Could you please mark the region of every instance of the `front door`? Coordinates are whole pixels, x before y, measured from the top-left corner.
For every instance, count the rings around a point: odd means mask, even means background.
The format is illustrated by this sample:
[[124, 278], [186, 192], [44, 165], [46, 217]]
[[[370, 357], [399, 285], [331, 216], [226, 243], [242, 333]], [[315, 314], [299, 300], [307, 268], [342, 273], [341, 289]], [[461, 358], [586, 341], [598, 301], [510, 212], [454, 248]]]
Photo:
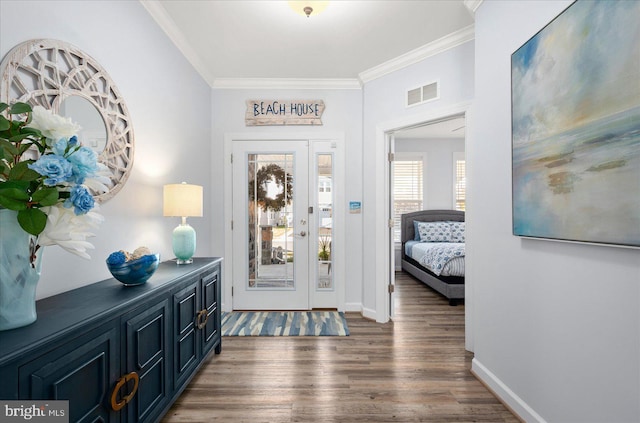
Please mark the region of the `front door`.
[[335, 214], [344, 204], [344, 195], [341, 189], [343, 177], [340, 145], [336, 140], [262, 141], [232, 141], [232, 278], [233, 310], [306, 310], [315, 308], [330, 309], [339, 308], [342, 300], [338, 288], [344, 277], [344, 266], [340, 254], [344, 249], [342, 241], [343, 219], [341, 213]]
[[238, 310], [309, 310], [309, 248], [308, 141], [233, 141], [233, 309]]

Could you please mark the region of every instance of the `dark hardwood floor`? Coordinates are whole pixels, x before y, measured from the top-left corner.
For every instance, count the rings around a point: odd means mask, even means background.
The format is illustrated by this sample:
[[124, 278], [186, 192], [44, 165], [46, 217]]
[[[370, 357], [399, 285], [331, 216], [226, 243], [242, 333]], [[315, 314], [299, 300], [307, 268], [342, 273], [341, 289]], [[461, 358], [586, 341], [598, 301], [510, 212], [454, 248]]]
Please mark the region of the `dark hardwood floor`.
[[350, 337], [223, 337], [222, 354], [209, 360], [164, 418], [163, 422], [231, 422], [235, 423], [332, 422], [519, 422], [470, 372], [472, 354], [464, 351], [464, 305], [450, 306], [447, 300], [410, 276], [398, 272], [395, 298], [397, 315], [393, 322], [382, 325], [363, 318], [357, 313], [347, 313]]

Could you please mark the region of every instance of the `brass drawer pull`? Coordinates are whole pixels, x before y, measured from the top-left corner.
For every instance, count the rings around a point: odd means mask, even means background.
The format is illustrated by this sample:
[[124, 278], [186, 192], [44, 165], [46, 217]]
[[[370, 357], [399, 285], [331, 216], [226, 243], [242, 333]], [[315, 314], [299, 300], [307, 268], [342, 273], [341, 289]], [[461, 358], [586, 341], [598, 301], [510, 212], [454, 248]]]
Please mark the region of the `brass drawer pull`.
[[[111, 406], [114, 411], [118, 411], [124, 407], [128, 403], [129, 403], [136, 393], [138, 388], [139, 381], [139, 377], [136, 372], [132, 372], [120, 378], [119, 378], [112, 392], [111, 399]], [[123, 397], [121, 401], [117, 401], [118, 394], [120, 389], [131, 380], [135, 382], [132, 390], [127, 396]]]
[[206, 308], [198, 312], [198, 314], [196, 320], [196, 327], [199, 329], [203, 329], [206, 325], [208, 319], [208, 315], [207, 310]]

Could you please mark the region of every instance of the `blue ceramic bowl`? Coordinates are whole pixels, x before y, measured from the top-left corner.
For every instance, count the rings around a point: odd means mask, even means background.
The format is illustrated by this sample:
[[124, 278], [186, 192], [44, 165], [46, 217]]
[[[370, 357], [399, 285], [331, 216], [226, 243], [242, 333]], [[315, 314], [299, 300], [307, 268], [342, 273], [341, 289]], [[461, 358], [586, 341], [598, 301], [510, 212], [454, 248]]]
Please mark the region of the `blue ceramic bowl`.
[[107, 261], [107, 266], [114, 278], [121, 282], [126, 286], [131, 286], [144, 284], [155, 272], [160, 262], [160, 254], [152, 254], [120, 264], [109, 264]]

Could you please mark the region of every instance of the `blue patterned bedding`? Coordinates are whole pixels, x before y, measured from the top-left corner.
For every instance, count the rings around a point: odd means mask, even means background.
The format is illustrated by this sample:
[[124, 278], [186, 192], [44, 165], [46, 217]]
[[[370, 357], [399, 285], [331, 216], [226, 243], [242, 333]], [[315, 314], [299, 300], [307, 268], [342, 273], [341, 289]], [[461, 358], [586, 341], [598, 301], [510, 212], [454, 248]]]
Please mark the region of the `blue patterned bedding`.
[[429, 242], [408, 241], [405, 245], [405, 254], [415, 260], [420, 264], [438, 276], [465, 276], [465, 265], [464, 261], [465, 251], [465, 243]]

